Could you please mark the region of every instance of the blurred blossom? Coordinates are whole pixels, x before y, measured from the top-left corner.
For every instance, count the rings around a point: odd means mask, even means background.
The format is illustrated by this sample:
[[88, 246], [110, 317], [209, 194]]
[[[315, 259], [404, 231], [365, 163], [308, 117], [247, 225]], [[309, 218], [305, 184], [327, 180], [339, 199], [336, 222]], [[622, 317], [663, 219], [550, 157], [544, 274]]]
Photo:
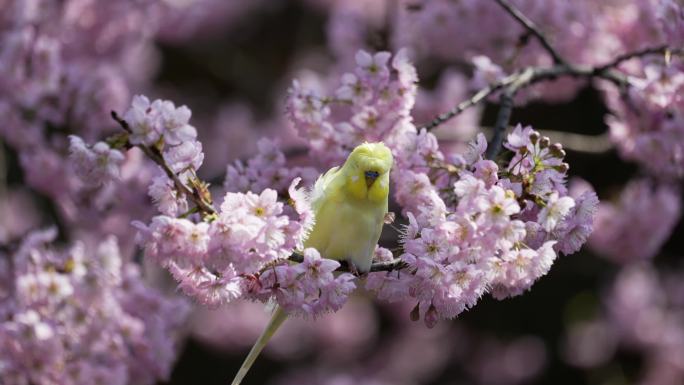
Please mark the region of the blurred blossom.
[[[154, 74], [156, 65], [153, 42], [168, 3], [153, 0], [113, 2], [71, 0], [63, 2], [6, 0], [0, 7], [0, 68], [3, 74], [0, 84], [0, 110], [4, 117], [0, 137], [18, 156], [26, 184], [53, 202], [61, 221], [85, 238], [101, 237], [103, 233], [121, 236], [126, 252], [130, 251], [132, 231], [129, 224], [132, 219], [145, 216], [150, 211], [141, 206], [139, 183], [151, 174], [140, 168], [133, 177], [120, 175], [121, 167], [131, 168], [135, 163], [130, 156], [124, 157], [118, 148], [99, 140], [118, 129], [110, 116], [111, 110], [121, 111], [130, 97], [130, 90], [145, 86]], [[123, 183], [116, 186], [106, 183], [121, 176]]]
[[123, 154], [119, 150], [113, 149], [107, 144], [103, 142], [99, 142], [91, 147], [86, 146], [82, 139], [76, 136], [70, 136], [70, 155], [77, 173], [84, 183], [97, 186], [118, 178], [120, 173], [119, 168], [125, 159]]
[[122, 259], [116, 239], [112, 237], [103, 241], [93, 250], [86, 249], [83, 244], [77, 243], [63, 251], [53, 249], [47, 245], [57, 235], [54, 230], [29, 233], [16, 252], [1, 256], [10, 260], [10, 264], [0, 264], [1, 292], [12, 292], [13, 296], [2, 296], [0, 303], [0, 366], [3, 380], [10, 384], [36, 383], [87, 384], [94, 382], [125, 385], [131, 381], [142, 384], [152, 384], [169, 378], [177, 349], [176, 343], [188, 309], [184, 300], [167, 298], [143, 282], [138, 266]]
[[369, 50], [381, 43], [381, 34], [386, 25], [388, 19], [393, 13], [395, 4], [386, 0], [333, 0], [327, 1], [309, 0], [312, 6], [327, 9], [329, 17], [326, 27], [328, 45], [340, 63], [344, 65], [352, 64], [355, 52], [361, 49]]
[[684, 173], [684, 101], [682, 97], [684, 86], [683, 64], [679, 62], [668, 65], [656, 61], [639, 69], [639, 75], [632, 80], [636, 85], [628, 94], [622, 96], [613, 88], [606, 88], [607, 102], [614, 115], [608, 116], [606, 120], [610, 128], [611, 137], [623, 157], [637, 162], [655, 175], [662, 179], [682, 178]]
[[675, 47], [684, 47], [684, 4], [676, 0], [660, 0], [657, 7], [658, 18], [661, 23], [661, 27], [664, 31], [666, 35], [668, 43]]
[[275, 378], [271, 383], [278, 384], [300, 383], [315, 384], [361, 383], [366, 384], [406, 384], [441, 383], [441, 372], [463, 371], [464, 375], [450, 376], [451, 380], [459, 380], [474, 384], [516, 384], [527, 383], [538, 376], [546, 364], [546, 352], [543, 342], [536, 337], [524, 336], [508, 341], [503, 341], [486, 333], [478, 332], [458, 323], [449, 327], [440, 326], [428, 331], [418, 323], [393, 324], [392, 333], [371, 346], [375, 348], [369, 355], [370, 359], [361, 361], [354, 359], [347, 361], [346, 357], [329, 356], [317, 357], [314, 365], [309, 364], [294, 368]]
[[[366, 348], [377, 337], [377, 315], [368, 301], [360, 298], [352, 298], [338, 313], [321, 316], [316, 320], [293, 317], [286, 322], [264, 351], [270, 358], [280, 360], [290, 360], [295, 356], [300, 357], [315, 351], [322, 358], [328, 357], [337, 360], [352, 360], [359, 354], [363, 353]], [[193, 335], [204, 343], [226, 351], [241, 352], [250, 347], [266, 325], [270, 316], [269, 308], [262, 304], [249, 302], [238, 302], [219, 309], [196, 309], [192, 318]]]
[[649, 264], [635, 264], [621, 269], [605, 296], [603, 308], [597, 317], [592, 320], [573, 325], [566, 336], [564, 351], [564, 359], [571, 364], [583, 368], [593, 368], [605, 365], [613, 359], [619, 350], [626, 350], [641, 357], [643, 363], [633, 384], [659, 384], [672, 385], [681, 383], [684, 379], [684, 323], [679, 285], [682, 281], [682, 268], [659, 271]]
[[252, 13], [268, 6], [268, 2], [261, 0], [238, 0], [234, 1], [212, 0], [161, 0], [167, 6], [160, 24], [159, 38], [166, 43], [179, 44], [196, 41], [209, 40], [228, 32], [246, 18], [250, 17]]
[[[0, 140], [9, 149], [10, 177], [20, 179], [23, 186], [0, 186], [0, 380], [9, 385], [148, 384], [169, 381], [187, 317], [191, 317], [191, 335], [203, 344], [232, 354], [247, 349], [261, 332], [275, 303], [292, 315], [264, 352], [288, 370], [269, 379], [274, 385], [415, 385], [429, 383], [516, 385], [534, 382], [555, 365], [547, 350], [556, 343], [531, 335], [502, 336], [473, 326], [473, 320], [453, 320], [488, 295], [500, 300], [523, 294], [549, 272], [558, 257], [578, 252], [589, 238], [591, 250], [619, 264], [596, 317], [571, 324], [559, 343], [563, 361], [583, 371], [606, 368], [626, 350], [642, 359], [634, 384], [677, 385], [684, 383], [684, 276], [682, 269], [649, 264], [660, 252], [680, 219], [684, 156], [684, 64], [676, 49], [684, 47], [684, 5], [681, 0], [512, 0], [572, 65], [602, 65], [627, 52], [669, 43], [674, 52], [623, 61], [618, 67], [629, 87], [594, 81], [610, 113], [604, 119], [619, 157], [641, 168], [616, 199], [600, 202], [593, 187], [579, 178], [569, 183], [565, 149], [529, 125], [517, 124], [506, 133], [499, 156], [490, 159], [480, 125], [491, 117], [486, 103], [498, 103], [498, 92], [432, 131], [419, 128], [484, 88], [523, 68], [555, 64], [545, 48], [493, 0], [306, 0], [299, 2], [200, 0], [66, 1], [0, 0]], [[322, 172], [343, 162], [353, 148], [366, 141], [383, 141], [394, 154], [390, 207], [399, 217], [374, 254], [374, 262], [402, 261], [401, 268], [358, 276], [338, 271], [342, 265], [303, 245], [316, 217], [309, 200], [310, 187]], [[525, 87], [516, 95], [516, 105], [539, 97], [544, 104], [570, 101], [587, 82], [566, 76]], [[192, 312], [185, 300], [167, 296], [152, 286], [139, 265], [141, 255], [170, 274], [181, 294], [198, 303]], [[65, 231], [57, 244], [55, 230], [32, 231], [48, 217]], [[145, 96], [168, 90], [190, 106]], [[276, 50], [263, 34], [273, 28], [280, 36]], [[302, 11], [304, 18], [281, 24], [280, 16]], [[187, 71], [191, 85], [175, 84], [177, 73]], [[119, 113], [126, 131], [110, 118], [112, 110]], [[302, 263], [287, 260], [296, 251]], [[298, 69], [303, 62], [316, 70]], [[262, 26], [258, 16], [274, 25]]]
[[590, 238], [590, 245], [593, 250], [605, 257], [619, 263], [629, 263], [654, 257], [664, 243], [670, 236], [680, 217], [681, 203], [678, 189], [665, 185], [656, 185], [646, 180], [634, 180], [627, 185], [621, 193], [618, 202], [602, 202], [599, 207], [595, 222], [595, 229]]
[[0, 245], [7, 244], [16, 241], [25, 235], [30, 229], [35, 228], [40, 224], [42, 217], [41, 213], [36, 206], [29, 191], [23, 188], [14, 188], [0, 192]]
[[[261, 121], [257, 119], [256, 113], [246, 103], [229, 102], [220, 106], [211, 123], [206, 127], [201, 128], [200, 136], [203, 141], [204, 151], [206, 155], [201, 174], [206, 175], [208, 179], [215, 177], [224, 173], [226, 169], [226, 165], [237, 160], [247, 160], [257, 149], [257, 143], [261, 138], [270, 137], [280, 140], [287, 135], [282, 132], [283, 123], [276, 120]], [[203, 140], [205, 138], [211, 138], [211, 140]]]
[[612, 360], [617, 348], [618, 337], [610, 324], [605, 320], [598, 320], [573, 324], [565, 337], [562, 354], [565, 361], [574, 366], [585, 368], [594, 368], [605, 364]]
[[[452, 108], [455, 102], [459, 102], [468, 98], [470, 92], [465, 75], [455, 72], [447, 72], [441, 76], [436, 89], [430, 92], [419, 88], [415, 107], [412, 111], [413, 118], [420, 123], [426, 123], [439, 114]], [[465, 111], [457, 117], [447, 122], [434, 130], [435, 135], [443, 145], [444, 151], [448, 153], [452, 152], [457, 153], [464, 151], [467, 143], [475, 136], [478, 131], [481, 108], [476, 106]]]
[[509, 385], [525, 383], [534, 378], [541, 372], [546, 364], [546, 351], [543, 341], [536, 337], [526, 336], [511, 341], [505, 342], [486, 337], [476, 343], [474, 355], [466, 367], [478, 384], [504, 384]]
[[[464, 63], [474, 60], [477, 68], [494, 67], [484, 65], [483, 56], [489, 58], [494, 65], [507, 71], [511, 68], [521, 68], [528, 65], [550, 64], [550, 57], [534, 39], [520, 39], [523, 31], [519, 24], [502, 10], [495, 2], [472, 0], [454, 2], [445, 0], [432, 0], [410, 1], [398, 2], [393, 32], [393, 42], [396, 47], [412, 47], [421, 57], [434, 58], [447, 61]], [[595, 52], [603, 53], [604, 47], [592, 42], [600, 27], [603, 13], [608, 13], [607, 7], [599, 7], [595, 2], [583, 0], [570, 3], [555, 0], [551, 3], [536, 0], [515, 3], [527, 17], [535, 21], [550, 38], [555, 47], [565, 56], [576, 58], [584, 62], [593, 63]], [[560, 100], [567, 99], [573, 95], [581, 83], [574, 81], [563, 81], [551, 87], [542, 86], [533, 92], [549, 99]], [[497, 76], [495, 71], [489, 75]]]

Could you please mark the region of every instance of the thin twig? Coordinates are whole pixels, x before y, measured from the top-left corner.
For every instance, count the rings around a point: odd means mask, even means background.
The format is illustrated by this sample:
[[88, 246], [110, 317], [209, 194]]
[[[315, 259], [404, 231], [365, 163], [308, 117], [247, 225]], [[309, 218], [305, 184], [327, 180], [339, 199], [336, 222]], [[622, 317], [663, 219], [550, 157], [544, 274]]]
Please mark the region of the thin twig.
[[421, 126], [420, 128], [429, 131], [433, 129], [473, 106], [481, 102], [494, 93], [505, 87], [507, 85], [515, 79], [510, 76], [508, 76], [483, 88], [470, 98], [462, 102], [451, 110], [441, 114], [431, 121]]
[[[370, 268], [369, 272], [393, 271], [402, 269], [408, 266], [400, 258], [396, 258], [391, 261], [373, 263]], [[296, 252], [287, 259], [290, 261], [300, 263], [304, 261], [304, 256]], [[350, 272], [354, 271], [349, 267], [349, 264], [345, 261], [340, 261], [340, 267], [335, 271], [344, 272]]]
[[[535, 128], [542, 136], [546, 136], [550, 138], [552, 143], [562, 143], [563, 149], [590, 154], [599, 154], [607, 152], [614, 148], [609, 133], [605, 133], [598, 135], [586, 135], [577, 133], [553, 130]], [[483, 126], [478, 129], [488, 136], [494, 135], [494, 126]], [[448, 144], [450, 139], [440, 137], [440, 141], [446, 140]]]
[[551, 46], [551, 45], [546, 37], [532, 21], [507, 0], [494, 0], [512, 16], [532, 35], [539, 41], [544, 48], [552, 57], [555, 64], [567, 64], [566, 60], [562, 58], [555, 48]]
[[675, 49], [665, 45], [653, 47], [648, 47], [638, 50], [622, 54], [618, 56], [611, 61], [601, 66], [596, 67], [595, 71], [598, 72], [604, 71], [611, 68], [616, 68], [625, 61], [646, 56], [659, 54], [664, 55], [668, 52], [673, 55], [684, 55], [684, 49], [679, 48]]
[[[204, 213], [209, 215], [216, 214], [216, 209], [202, 198], [197, 190], [188, 188], [179, 178], [166, 162], [161, 153], [156, 147], [141, 145], [137, 145], [143, 152], [144, 154], [160, 167], [173, 182], [177, 190], [193, 201], [194, 204]], [[120, 118], [116, 112], [112, 110], [111, 114], [112, 118], [126, 131], [130, 133], [132, 132], [129, 125], [124, 119]]]

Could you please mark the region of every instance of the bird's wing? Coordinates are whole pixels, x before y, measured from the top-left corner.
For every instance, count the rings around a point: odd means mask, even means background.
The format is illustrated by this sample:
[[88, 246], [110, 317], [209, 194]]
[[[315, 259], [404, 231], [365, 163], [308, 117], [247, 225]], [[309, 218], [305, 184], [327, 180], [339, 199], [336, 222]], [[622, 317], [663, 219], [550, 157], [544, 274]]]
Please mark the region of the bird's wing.
[[339, 166], [335, 166], [319, 177], [315, 183], [310, 193], [310, 200], [312, 208], [314, 212], [318, 212], [321, 206], [325, 199], [327, 189], [330, 183], [338, 173]]

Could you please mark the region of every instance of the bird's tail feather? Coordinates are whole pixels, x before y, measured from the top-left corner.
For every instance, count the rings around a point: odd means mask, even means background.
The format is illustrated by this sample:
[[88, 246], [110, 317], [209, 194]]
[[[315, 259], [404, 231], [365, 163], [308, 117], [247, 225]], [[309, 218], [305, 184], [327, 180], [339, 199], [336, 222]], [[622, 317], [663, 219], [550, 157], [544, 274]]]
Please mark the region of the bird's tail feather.
[[266, 345], [278, 329], [287, 318], [287, 314], [285, 312], [280, 306], [276, 306], [272, 316], [268, 324], [250, 351], [232, 382], [231, 385], [240, 385], [243, 378], [244, 378], [262, 350]]

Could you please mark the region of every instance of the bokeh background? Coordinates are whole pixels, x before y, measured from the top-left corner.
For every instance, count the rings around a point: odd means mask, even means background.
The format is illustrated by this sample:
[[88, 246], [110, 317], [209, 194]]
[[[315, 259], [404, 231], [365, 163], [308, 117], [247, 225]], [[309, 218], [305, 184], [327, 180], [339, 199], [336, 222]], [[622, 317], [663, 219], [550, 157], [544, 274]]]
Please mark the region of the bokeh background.
[[[663, 369], [653, 363], [655, 356], [663, 353], [624, 339], [610, 313], [616, 282], [648, 281], [648, 277], [624, 276], [630, 268], [613, 262], [585, 247], [578, 253], [558, 259], [548, 275], [542, 278], [526, 294], [499, 302], [487, 296], [480, 303], [451, 322], [441, 321], [433, 330], [408, 319], [412, 304], [377, 304], [368, 293], [358, 292], [341, 312], [315, 320], [290, 319], [257, 362], [246, 380], [247, 384], [540, 384], [671, 384], [651, 373]], [[306, 163], [301, 144], [284, 117], [284, 99], [293, 77], [320, 83], [325, 75], [353, 65], [353, 57], [340, 57], [339, 23], [363, 22], [363, 49], [395, 50], [393, 15], [402, 7], [419, 7], [419, 2], [357, 2], [345, 7], [333, 1], [201, 1], [163, 19], [139, 58], [115, 63], [131, 74], [146, 72], [145, 82], [130, 82], [130, 94], [142, 93], [190, 106], [200, 142], [204, 142], [206, 157], [201, 176], [220, 186], [227, 163], [254, 155], [259, 137], [277, 138], [296, 162]], [[623, 187], [635, 177], [653, 178], [636, 164], [623, 159], [609, 138], [606, 116], [609, 112], [600, 90], [591, 84], [581, 84], [575, 94], [564, 100], [525, 102], [515, 108], [511, 121], [549, 131], [552, 139], [574, 141], [566, 149], [571, 176], [590, 182], [602, 201], [617, 200]], [[237, 369], [269, 317], [262, 304], [238, 303], [213, 310], [196, 306], [191, 312], [179, 356], [167, 384], [225, 384]], [[3, 195], [0, 211], [8, 234], [12, 218], [31, 217], [31, 226], [57, 224], [62, 242], [70, 239], [70, 225], [49, 195], [27, 182], [27, 174], [16, 146], [3, 142]], [[462, 61], [426, 56], [416, 59], [424, 107], [415, 120], [419, 122], [459, 102], [472, 91], [466, 80], [454, 83], [455, 91], [443, 92], [444, 75], [456, 70], [470, 77], [472, 70]], [[654, 283], [671, 282], [666, 310], [681, 313], [684, 291], [673, 272], [682, 271], [684, 223], [679, 221], [643, 274], [660, 271]], [[481, 131], [489, 134], [497, 114], [496, 100], [485, 103], [480, 111], [437, 132], [445, 144], [461, 143]], [[155, 284], [174, 292], [172, 281], [148, 263], [146, 273]], [[398, 232], [387, 226], [381, 242], [386, 247], [396, 246]], [[654, 322], [638, 326], [658, 331], [660, 323]], [[684, 352], [681, 347], [664, 353], [675, 354]], [[682, 335], [665, 338], [681, 342]]]

